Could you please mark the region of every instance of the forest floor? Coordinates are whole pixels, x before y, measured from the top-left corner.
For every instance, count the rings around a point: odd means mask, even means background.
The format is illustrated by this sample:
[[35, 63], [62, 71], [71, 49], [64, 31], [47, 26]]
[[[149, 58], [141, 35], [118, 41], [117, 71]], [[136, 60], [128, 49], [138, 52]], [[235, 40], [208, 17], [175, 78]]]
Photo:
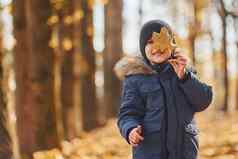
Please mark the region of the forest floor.
[[[62, 142], [62, 146], [61, 149], [54, 149], [46, 151], [34, 153], [34, 159], [131, 159], [131, 148], [129, 144], [121, 137], [118, 130], [116, 126], [116, 119], [112, 119], [103, 127], [96, 129], [89, 133], [82, 134], [82, 136], [69, 142], [67, 141]], [[220, 113], [214, 113], [209, 111], [205, 111], [196, 115], [198, 126], [200, 130], [199, 142], [200, 146], [199, 159], [238, 159], [238, 112], [227, 115]]]

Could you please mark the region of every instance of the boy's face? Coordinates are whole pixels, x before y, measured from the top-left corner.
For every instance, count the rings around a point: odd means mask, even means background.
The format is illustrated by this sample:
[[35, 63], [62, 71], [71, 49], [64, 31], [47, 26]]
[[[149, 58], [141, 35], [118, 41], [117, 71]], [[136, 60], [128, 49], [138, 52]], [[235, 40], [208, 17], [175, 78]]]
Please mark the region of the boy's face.
[[160, 31], [160, 33], [154, 32], [152, 33], [151, 37], [147, 42], [146, 46], [145, 47], [145, 52], [147, 57], [152, 64], [161, 63], [165, 61], [171, 56], [172, 51], [176, 46], [174, 42], [173, 44], [173, 39], [169, 33], [169, 31], [164, 27], [162, 27]]
[[147, 57], [152, 64], [161, 63], [167, 60], [171, 55], [171, 51], [169, 49], [165, 49], [162, 53], [159, 49], [153, 47], [153, 41], [151, 42], [149, 42], [146, 44], [145, 51]]

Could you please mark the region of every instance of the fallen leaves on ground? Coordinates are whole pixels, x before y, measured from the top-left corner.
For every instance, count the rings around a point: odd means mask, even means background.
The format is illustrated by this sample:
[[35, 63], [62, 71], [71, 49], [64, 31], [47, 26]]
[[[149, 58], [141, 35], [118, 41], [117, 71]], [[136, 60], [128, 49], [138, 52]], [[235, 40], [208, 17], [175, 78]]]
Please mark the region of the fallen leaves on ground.
[[205, 112], [207, 113], [200, 113], [197, 117], [198, 125], [199, 123], [200, 133], [199, 139], [200, 145], [200, 158], [203, 159], [238, 159], [238, 112], [235, 112], [231, 114], [227, 115], [218, 112], [214, 113], [210, 112]]
[[[131, 159], [131, 147], [127, 143], [120, 135], [118, 130], [116, 126], [116, 119], [111, 119], [105, 127], [95, 129], [89, 133], [83, 133], [80, 138], [77, 138], [71, 141], [66, 141], [62, 142], [61, 150], [57, 149], [54, 149], [46, 151], [34, 152], [34, 159]], [[206, 111], [207, 112], [200, 113], [196, 116], [200, 131], [199, 142], [200, 146], [199, 159], [238, 159], [238, 112], [232, 114], [226, 115], [221, 113], [217, 113]]]

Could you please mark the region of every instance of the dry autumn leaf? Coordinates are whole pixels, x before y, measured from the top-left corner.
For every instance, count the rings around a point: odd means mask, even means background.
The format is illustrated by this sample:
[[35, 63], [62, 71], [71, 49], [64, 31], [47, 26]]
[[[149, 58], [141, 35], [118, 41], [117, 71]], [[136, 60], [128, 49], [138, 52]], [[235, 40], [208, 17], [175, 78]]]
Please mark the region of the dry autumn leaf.
[[175, 45], [173, 42], [173, 38], [170, 35], [168, 31], [165, 27], [162, 27], [160, 33], [154, 32], [153, 31], [152, 38], [153, 43], [152, 46], [153, 48], [161, 51], [162, 54], [167, 48], [170, 53], [173, 49], [174, 49]]

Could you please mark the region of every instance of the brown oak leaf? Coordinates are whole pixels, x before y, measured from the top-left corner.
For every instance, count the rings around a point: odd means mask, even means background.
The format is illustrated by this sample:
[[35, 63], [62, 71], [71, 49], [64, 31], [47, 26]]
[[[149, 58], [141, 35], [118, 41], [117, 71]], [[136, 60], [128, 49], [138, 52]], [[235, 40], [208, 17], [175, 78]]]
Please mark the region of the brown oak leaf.
[[153, 42], [152, 47], [155, 49], [160, 50], [161, 53], [163, 53], [167, 48], [170, 53], [175, 47], [175, 44], [173, 43], [173, 39], [166, 28], [164, 27], [162, 27], [160, 33], [154, 32], [153, 32], [152, 36], [152, 40]]

